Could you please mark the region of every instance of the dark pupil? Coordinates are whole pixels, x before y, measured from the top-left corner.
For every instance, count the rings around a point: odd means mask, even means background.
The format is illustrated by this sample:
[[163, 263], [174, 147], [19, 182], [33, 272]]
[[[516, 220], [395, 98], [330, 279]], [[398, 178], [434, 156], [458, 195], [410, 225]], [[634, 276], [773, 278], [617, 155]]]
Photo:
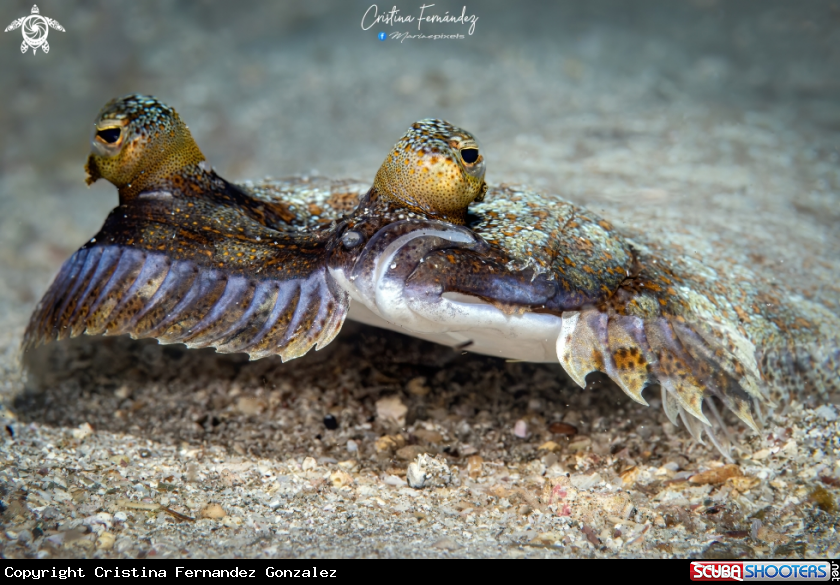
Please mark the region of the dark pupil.
[[478, 159], [479, 153], [478, 149], [462, 149], [461, 152], [462, 159], [469, 164], [475, 163]]
[[120, 128], [108, 128], [107, 129], [99, 130], [96, 135], [98, 136], [107, 143], [112, 144], [118, 140], [120, 136]]

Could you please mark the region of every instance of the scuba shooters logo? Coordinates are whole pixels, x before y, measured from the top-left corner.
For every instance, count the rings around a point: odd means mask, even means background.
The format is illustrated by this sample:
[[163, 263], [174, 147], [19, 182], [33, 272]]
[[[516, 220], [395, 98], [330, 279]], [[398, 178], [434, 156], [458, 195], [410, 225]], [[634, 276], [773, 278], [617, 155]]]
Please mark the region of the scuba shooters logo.
[[692, 561], [690, 569], [690, 580], [695, 581], [818, 581], [840, 580], [837, 563], [825, 561]]

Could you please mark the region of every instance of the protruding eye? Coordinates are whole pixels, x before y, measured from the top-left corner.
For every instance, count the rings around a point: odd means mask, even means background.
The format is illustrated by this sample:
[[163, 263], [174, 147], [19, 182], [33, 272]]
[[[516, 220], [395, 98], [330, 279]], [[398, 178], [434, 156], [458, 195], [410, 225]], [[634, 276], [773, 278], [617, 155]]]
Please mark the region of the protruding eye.
[[468, 164], [473, 164], [478, 160], [479, 156], [479, 150], [475, 148], [465, 148], [460, 151], [461, 156], [464, 162]]
[[97, 131], [95, 135], [105, 142], [109, 144], [113, 144], [119, 140], [121, 134], [121, 130], [118, 126], [113, 128], [105, 128]]

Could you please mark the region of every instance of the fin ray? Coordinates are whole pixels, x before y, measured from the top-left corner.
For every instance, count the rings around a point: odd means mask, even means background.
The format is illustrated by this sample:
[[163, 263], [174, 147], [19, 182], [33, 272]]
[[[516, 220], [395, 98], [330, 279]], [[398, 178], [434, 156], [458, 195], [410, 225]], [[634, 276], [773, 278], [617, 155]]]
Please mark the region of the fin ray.
[[24, 351], [51, 341], [88, 334], [129, 334], [135, 338], [154, 338], [163, 343], [183, 342], [192, 347], [215, 347], [222, 352], [245, 352], [257, 357], [278, 354], [285, 360], [301, 356], [314, 347], [323, 347], [333, 339], [342, 326], [349, 307], [349, 296], [330, 282], [327, 269], [316, 269], [306, 276], [286, 279], [244, 274], [203, 266], [190, 260], [172, 260], [165, 255], [116, 245], [102, 245], [79, 249], [64, 265], [32, 316], [24, 338]]

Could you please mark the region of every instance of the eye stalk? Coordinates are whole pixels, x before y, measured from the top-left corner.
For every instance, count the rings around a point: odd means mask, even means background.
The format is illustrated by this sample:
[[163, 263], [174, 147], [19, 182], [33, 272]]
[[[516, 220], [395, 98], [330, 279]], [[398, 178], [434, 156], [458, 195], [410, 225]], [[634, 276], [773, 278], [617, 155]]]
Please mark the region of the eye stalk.
[[102, 177], [118, 187], [121, 202], [127, 201], [146, 189], [161, 188], [170, 183], [171, 178], [188, 171], [203, 161], [204, 157], [192, 138], [188, 129], [175, 110], [150, 96], [129, 95], [111, 101], [103, 107], [96, 119], [91, 139], [91, 153], [85, 168], [88, 174], [87, 183], [91, 184]]
[[484, 180], [485, 162], [476, 139], [472, 134], [443, 120], [427, 119], [415, 123], [394, 147], [377, 174], [373, 189], [379, 196], [432, 218], [441, 219], [458, 224], [464, 224], [469, 204], [482, 200], [487, 190]]

